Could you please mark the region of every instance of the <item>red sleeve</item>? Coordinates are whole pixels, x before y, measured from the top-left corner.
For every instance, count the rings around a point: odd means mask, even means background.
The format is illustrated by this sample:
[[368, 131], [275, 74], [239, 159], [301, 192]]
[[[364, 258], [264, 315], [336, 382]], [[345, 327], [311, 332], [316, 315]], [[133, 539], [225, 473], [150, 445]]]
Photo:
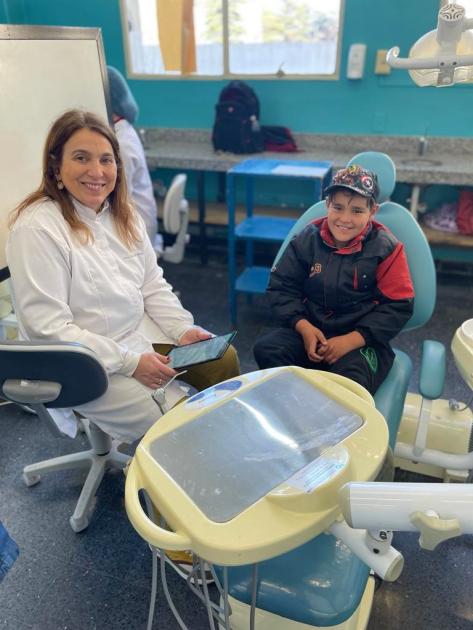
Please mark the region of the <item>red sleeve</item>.
[[403, 244], [398, 242], [392, 253], [378, 266], [376, 276], [377, 282], [377, 286], [380, 292], [389, 299], [394, 300], [409, 299], [414, 297], [414, 290], [412, 281]]

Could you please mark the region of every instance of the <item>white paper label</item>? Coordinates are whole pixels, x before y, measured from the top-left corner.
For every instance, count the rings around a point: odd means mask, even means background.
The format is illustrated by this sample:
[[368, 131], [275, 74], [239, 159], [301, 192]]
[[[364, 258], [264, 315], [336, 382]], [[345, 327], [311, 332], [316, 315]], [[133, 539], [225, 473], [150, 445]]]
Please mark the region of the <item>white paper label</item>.
[[307, 493], [311, 492], [317, 487], [321, 485], [337, 474], [346, 466], [348, 459], [348, 455], [345, 450], [325, 455], [312, 462], [289, 478], [286, 483], [291, 486]]

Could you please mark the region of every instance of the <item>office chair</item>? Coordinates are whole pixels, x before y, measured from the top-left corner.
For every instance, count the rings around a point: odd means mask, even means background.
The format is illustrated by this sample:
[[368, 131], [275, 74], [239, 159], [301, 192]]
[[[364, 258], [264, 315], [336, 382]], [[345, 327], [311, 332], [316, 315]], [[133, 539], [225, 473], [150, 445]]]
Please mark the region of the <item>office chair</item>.
[[164, 231], [171, 234], [176, 235], [173, 245], [165, 247], [163, 252], [158, 255], [166, 262], [179, 263], [183, 260], [185, 248], [191, 237], [187, 232], [189, 217], [189, 205], [187, 201], [184, 197], [187, 175], [183, 174], [179, 174], [174, 177], [164, 200], [163, 215], [163, 223]]
[[18, 329], [18, 324], [16, 316], [14, 312], [8, 285], [7, 281], [10, 276], [10, 274], [7, 266], [6, 268], [0, 269], [0, 340], [7, 338], [7, 328]]
[[[58, 427], [49, 412], [48, 408], [72, 408], [98, 398], [105, 392], [108, 386], [108, 378], [104, 368], [94, 352], [81, 344], [63, 342], [0, 341], [0, 396], [15, 403], [32, 408], [56, 437], [67, 437]], [[112, 438], [91, 421], [85, 421], [84, 426], [91, 448], [80, 452], [61, 456], [26, 466], [23, 471], [23, 478], [27, 486], [32, 486], [39, 482], [41, 473], [89, 466], [89, 470], [73, 514], [70, 518], [70, 524], [75, 533], [87, 529], [95, 504], [95, 495], [107, 468], [124, 468], [130, 458], [118, 451], [112, 442]]]
[[[333, 535], [320, 535], [294, 551], [258, 564], [258, 622], [268, 627], [300, 628], [299, 623], [312, 627], [341, 626], [348, 619], [358, 627], [365, 627], [369, 614], [369, 606], [362, 601], [364, 589], [369, 576], [369, 569], [348, 549], [341, 550], [339, 542]], [[396, 181], [395, 165], [387, 155], [375, 152], [363, 152], [351, 159], [347, 165], [356, 163], [377, 173], [380, 187], [380, 206], [376, 218], [385, 225], [404, 243], [415, 291], [414, 313], [402, 330], [410, 330], [424, 325], [431, 318], [436, 298], [436, 278], [434, 262], [426, 237], [412, 215], [403, 207], [389, 200]], [[403, 352], [395, 349], [394, 363], [385, 380], [374, 396], [376, 407], [383, 415], [388, 425], [390, 448], [394, 449], [412, 369], [411, 359]], [[230, 596], [247, 605], [251, 602], [252, 566], [230, 567], [228, 574]], [[299, 218], [279, 250], [275, 262], [279, 259], [290, 240], [310, 222], [326, 214], [325, 202], [321, 201], [312, 206]], [[364, 617], [354, 620], [349, 618], [359, 609]]]

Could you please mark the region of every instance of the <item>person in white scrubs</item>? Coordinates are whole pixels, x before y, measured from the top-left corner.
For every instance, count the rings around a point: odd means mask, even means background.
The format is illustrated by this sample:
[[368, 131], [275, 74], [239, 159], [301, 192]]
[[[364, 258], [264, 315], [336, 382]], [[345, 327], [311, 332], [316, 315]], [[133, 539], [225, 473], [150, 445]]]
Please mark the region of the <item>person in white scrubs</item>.
[[[141, 437], [162, 414], [151, 393], [164, 385], [176, 374], [165, 354], [172, 346], [196, 342], [211, 337], [210, 333], [195, 325], [191, 313], [185, 310], [164, 278], [142, 219], [129, 199], [118, 141], [108, 123], [91, 113], [71, 109], [55, 121], [48, 135], [44, 150], [42, 183], [12, 213], [6, 250], [21, 338], [29, 340], [79, 342], [94, 350], [104, 365], [109, 377], [109, 388], [103, 396], [76, 409], [80, 413], [94, 422], [113, 437], [130, 442]], [[222, 359], [190, 368], [181, 378], [199, 390], [239, 374], [239, 365], [235, 350], [231, 346]]]
[[133, 126], [138, 116], [139, 110], [136, 102], [123, 75], [115, 67], [107, 66], [113, 122], [116, 135], [119, 143], [129, 195], [136, 209], [144, 220], [147, 232], [155, 251], [159, 254], [163, 252], [163, 240], [158, 231], [157, 207], [150, 175], [147, 165], [143, 147], [139, 135]]

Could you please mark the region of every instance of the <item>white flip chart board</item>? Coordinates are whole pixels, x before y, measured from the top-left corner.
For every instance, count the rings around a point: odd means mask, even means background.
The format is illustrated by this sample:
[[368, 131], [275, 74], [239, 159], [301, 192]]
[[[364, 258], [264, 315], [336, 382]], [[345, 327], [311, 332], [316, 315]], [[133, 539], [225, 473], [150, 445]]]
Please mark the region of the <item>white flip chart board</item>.
[[43, 146], [51, 124], [61, 113], [74, 107], [91, 111], [107, 119], [107, 104], [108, 84], [100, 29], [60, 27], [12, 26], [1, 25], [0, 30], [0, 269], [6, 265], [4, 250], [7, 236], [7, 220], [9, 212], [24, 198], [39, 186], [41, 179]]

